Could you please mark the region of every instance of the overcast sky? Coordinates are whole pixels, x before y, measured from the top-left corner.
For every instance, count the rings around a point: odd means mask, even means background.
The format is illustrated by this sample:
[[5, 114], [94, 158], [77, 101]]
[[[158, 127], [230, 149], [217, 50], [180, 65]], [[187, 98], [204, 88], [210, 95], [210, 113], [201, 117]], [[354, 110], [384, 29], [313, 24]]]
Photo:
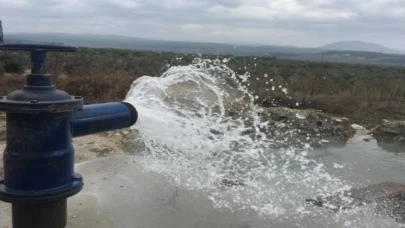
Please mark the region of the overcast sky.
[[58, 0], [0, 0], [0, 17], [3, 21], [3, 26], [6, 34], [14, 32], [59, 32], [78, 33], [111, 34], [170, 40], [251, 43], [314, 47], [341, 40], [359, 40], [379, 43], [388, 47], [405, 50], [405, 0]]

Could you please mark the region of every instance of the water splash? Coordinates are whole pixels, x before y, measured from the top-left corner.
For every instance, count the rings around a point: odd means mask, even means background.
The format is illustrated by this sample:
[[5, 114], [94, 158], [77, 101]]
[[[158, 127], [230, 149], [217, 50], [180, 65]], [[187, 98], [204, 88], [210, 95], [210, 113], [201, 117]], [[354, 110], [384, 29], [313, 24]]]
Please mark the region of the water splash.
[[[264, 217], [279, 221], [289, 221], [290, 227], [305, 227], [305, 221], [313, 227], [368, 227], [369, 222], [387, 225], [387, 220], [377, 220], [373, 215], [359, 217], [360, 212], [330, 214], [312, 207], [305, 202], [306, 198], [350, 189], [351, 184], [327, 171], [321, 160], [308, 156], [311, 148], [307, 146], [298, 148], [293, 146], [282, 149], [271, 149], [274, 142], [273, 138], [260, 130], [266, 123], [261, 120], [258, 114], [259, 109], [251, 102], [255, 99], [240, 82], [249, 81], [249, 74], [238, 75], [230, 69], [220, 60], [208, 60], [196, 59], [192, 65], [172, 67], [160, 77], [143, 76], [134, 82], [125, 100], [135, 105], [139, 113], [139, 122], [133, 127], [139, 130], [147, 149], [144, 161], [145, 168], [166, 176], [172, 180], [175, 185], [207, 194], [216, 207], [252, 212]], [[363, 220], [367, 217], [368, 221]]]

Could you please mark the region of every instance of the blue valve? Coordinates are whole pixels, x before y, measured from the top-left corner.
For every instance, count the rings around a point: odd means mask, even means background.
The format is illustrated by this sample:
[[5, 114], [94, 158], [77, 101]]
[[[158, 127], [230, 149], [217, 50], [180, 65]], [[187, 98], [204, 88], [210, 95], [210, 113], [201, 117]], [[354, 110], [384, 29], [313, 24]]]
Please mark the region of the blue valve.
[[79, 96], [73, 96], [64, 91], [58, 90], [53, 86], [51, 75], [47, 74], [46, 59], [47, 52], [75, 52], [78, 48], [67, 46], [41, 45], [31, 44], [5, 44], [0, 21], [0, 50], [11, 51], [27, 51], [31, 53], [31, 74], [26, 75], [26, 85], [21, 89], [0, 98], [0, 111], [6, 111], [7, 145], [3, 155], [4, 161], [4, 180], [0, 180], [0, 200], [12, 203], [12, 219], [14, 228], [30, 227], [35, 228], [62, 228], [66, 226], [66, 218], [67, 198], [79, 193], [83, 186], [83, 180], [80, 174], [74, 172], [74, 150], [71, 138], [129, 127], [137, 122], [137, 111], [132, 105], [124, 102], [115, 102], [103, 104], [83, 105], [83, 98]]

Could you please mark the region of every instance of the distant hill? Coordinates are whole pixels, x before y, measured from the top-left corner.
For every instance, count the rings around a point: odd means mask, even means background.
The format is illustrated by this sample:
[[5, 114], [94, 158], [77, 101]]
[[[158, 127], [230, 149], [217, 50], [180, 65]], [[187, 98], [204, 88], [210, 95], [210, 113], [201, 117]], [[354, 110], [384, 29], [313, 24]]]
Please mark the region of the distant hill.
[[111, 35], [73, 34], [59, 33], [20, 33], [16, 34], [5, 34], [5, 43], [37, 43], [46, 44], [69, 45], [80, 47], [101, 48], [112, 48], [162, 52], [195, 53], [221, 55], [228, 55], [245, 56], [249, 55], [256, 56], [264, 56], [275, 57], [281, 59], [289, 59], [315, 61], [356, 63], [369, 64], [398, 65], [405, 66], [405, 53], [395, 50], [387, 48], [377, 44], [358, 41], [345, 41], [333, 43], [319, 48], [306, 48], [290, 46], [258, 45], [219, 43], [197, 42], [173, 41], [159, 40], [131, 37]]
[[140, 50], [180, 52], [184, 53], [193, 52], [193, 53], [198, 52], [204, 54], [221, 54], [244, 55], [249, 55], [272, 56], [277, 55], [290, 56], [295, 56], [298, 54], [318, 53], [323, 50], [312, 48], [283, 47], [279, 46], [253, 45], [247, 45], [224, 43], [192, 42], [178, 41], [172, 41], [148, 39], [132, 37], [109, 35], [74, 34], [56, 33], [19, 33], [17, 34], [10, 34], [5, 36], [5, 43], [8, 40], [26, 40], [32, 42], [41, 42], [56, 43], [58, 44], [63, 43], [68, 45], [84, 47], [114, 48]]
[[397, 50], [388, 48], [378, 44], [374, 43], [359, 41], [339, 41], [341, 42], [337, 42], [333, 43], [320, 47], [320, 49], [328, 50], [341, 51], [357, 51], [378, 52], [383, 53], [400, 54], [405, 54], [405, 52], [404, 52]]

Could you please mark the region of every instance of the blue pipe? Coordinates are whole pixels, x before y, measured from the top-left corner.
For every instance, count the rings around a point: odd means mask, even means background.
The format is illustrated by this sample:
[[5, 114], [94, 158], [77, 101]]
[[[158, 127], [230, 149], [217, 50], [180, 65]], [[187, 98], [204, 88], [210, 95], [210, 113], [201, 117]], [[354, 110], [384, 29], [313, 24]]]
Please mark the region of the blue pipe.
[[76, 194], [83, 188], [83, 180], [80, 174], [74, 172], [74, 150], [71, 138], [130, 127], [137, 121], [137, 111], [132, 105], [124, 102], [117, 102], [84, 106], [82, 97], [71, 95], [54, 87], [52, 83], [51, 76], [47, 74], [46, 57], [47, 52], [75, 52], [78, 48], [67, 46], [24, 44], [4, 44], [1, 22], [0, 20], [0, 50], [21, 51], [29, 51], [31, 55], [31, 74], [27, 75], [27, 81], [25, 87], [15, 91], [6, 96], [0, 96], [0, 111], [7, 112], [7, 145], [3, 154], [4, 170], [4, 179], [0, 181], [0, 201], [12, 203], [12, 218], [13, 228], [64, 228], [67, 223], [67, 198]]
[[73, 137], [79, 137], [108, 131], [121, 129], [129, 127], [133, 125], [137, 120], [138, 115], [136, 110], [131, 104], [124, 102], [113, 102], [109, 103], [97, 104], [89, 105], [85, 105], [83, 109], [75, 113], [73, 123]]

